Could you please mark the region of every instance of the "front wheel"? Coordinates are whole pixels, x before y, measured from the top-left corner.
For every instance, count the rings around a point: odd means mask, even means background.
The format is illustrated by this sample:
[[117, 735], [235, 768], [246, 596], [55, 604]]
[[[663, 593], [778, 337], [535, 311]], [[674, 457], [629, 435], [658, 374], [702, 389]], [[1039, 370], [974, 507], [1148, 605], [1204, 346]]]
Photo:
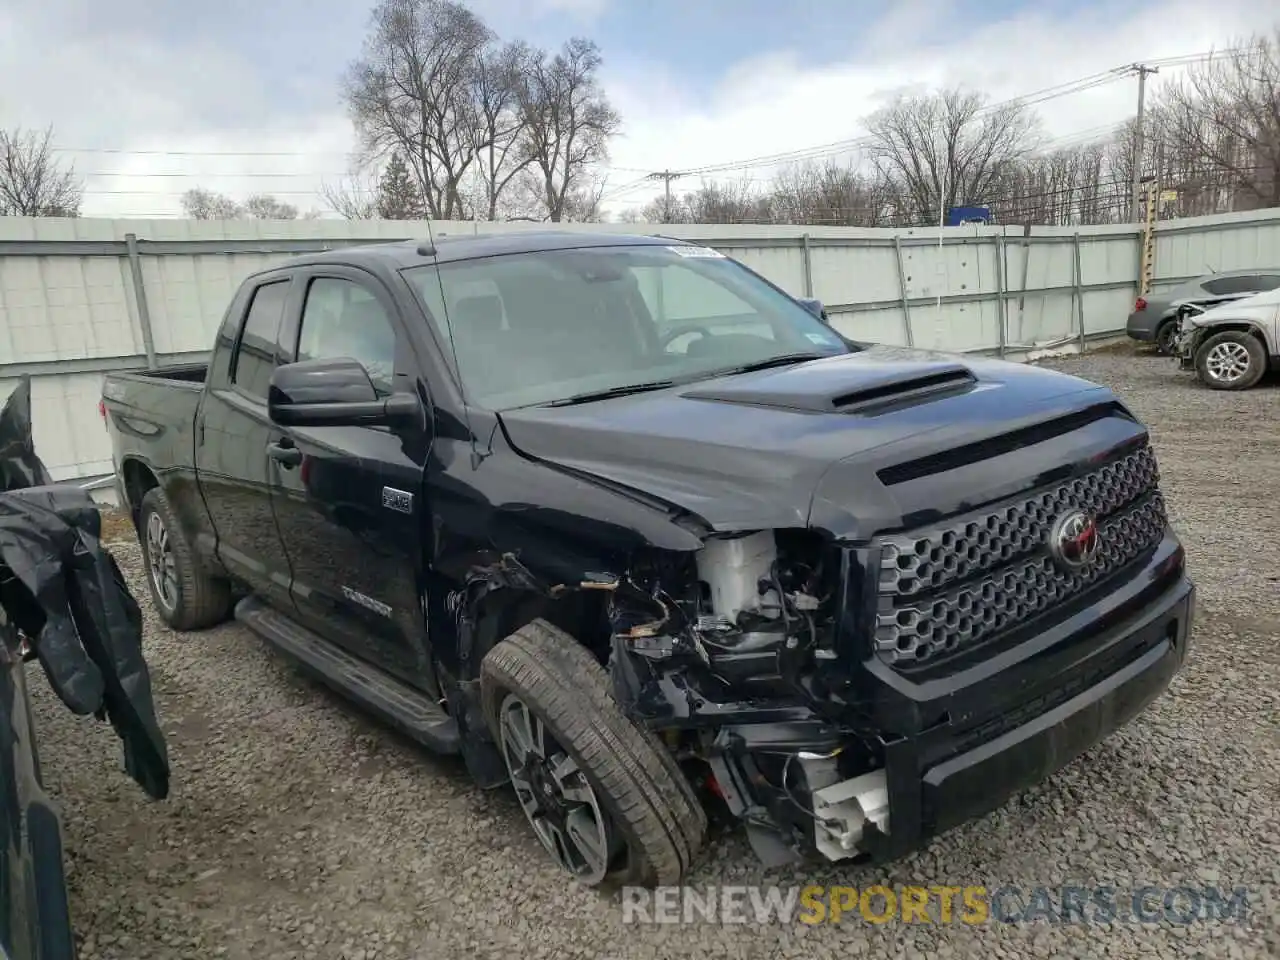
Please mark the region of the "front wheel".
[[1211, 388], [1222, 390], [1243, 390], [1253, 386], [1262, 378], [1266, 368], [1266, 352], [1261, 342], [1248, 332], [1231, 330], [1210, 336], [1196, 352], [1196, 368], [1199, 379]]
[[679, 765], [654, 735], [629, 721], [611, 696], [606, 671], [573, 637], [543, 621], [533, 621], [491, 649], [481, 665], [482, 698], [486, 717], [501, 749], [516, 796], [539, 841], [559, 866], [585, 885], [614, 884], [666, 885], [680, 882], [704, 843], [706, 817]]

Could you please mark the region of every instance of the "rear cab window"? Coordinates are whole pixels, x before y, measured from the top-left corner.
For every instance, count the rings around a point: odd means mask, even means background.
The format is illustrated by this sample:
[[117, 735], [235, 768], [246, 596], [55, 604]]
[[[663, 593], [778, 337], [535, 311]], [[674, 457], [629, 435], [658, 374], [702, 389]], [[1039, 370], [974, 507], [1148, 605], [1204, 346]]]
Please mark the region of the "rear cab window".
[[237, 390], [253, 398], [265, 400], [276, 361], [276, 338], [283, 315], [290, 285], [288, 278], [263, 283], [254, 290], [230, 361], [229, 378]]

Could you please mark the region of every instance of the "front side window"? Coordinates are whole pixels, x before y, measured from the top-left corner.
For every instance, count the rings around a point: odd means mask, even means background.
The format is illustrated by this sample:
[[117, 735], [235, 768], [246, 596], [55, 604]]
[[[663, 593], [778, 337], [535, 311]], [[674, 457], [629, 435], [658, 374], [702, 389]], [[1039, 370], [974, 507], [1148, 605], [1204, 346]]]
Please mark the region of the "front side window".
[[657, 381], [690, 382], [727, 373], [739, 367], [789, 356], [821, 356], [849, 352], [851, 347], [809, 311], [732, 260], [702, 248], [640, 245], [534, 252], [411, 268], [403, 272], [430, 316], [443, 349], [454, 357], [468, 402], [496, 410], [552, 402], [592, 392]]
[[289, 280], [281, 280], [262, 285], [254, 291], [231, 363], [231, 381], [239, 389], [252, 396], [265, 399], [275, 364], [275, 350], [277, 334], [283, 315], [289, 287]]
[[389, 395], [391, 391], [396, 349], [395, 327], [379, 300], [367, 289], [356, 283], [342, 278], [318, 277], [309, 282], [300, 327], [297, 360], [349, 358], [358, 362], [366, 369], [378, 395]]

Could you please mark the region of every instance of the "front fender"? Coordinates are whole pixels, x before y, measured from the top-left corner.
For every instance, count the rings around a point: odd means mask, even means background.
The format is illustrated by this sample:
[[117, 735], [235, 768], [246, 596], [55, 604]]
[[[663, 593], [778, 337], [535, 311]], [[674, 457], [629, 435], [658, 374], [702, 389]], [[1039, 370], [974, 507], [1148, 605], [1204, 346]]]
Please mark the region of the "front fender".
[[1280, 348], [1277, 347], [1276, 326], [1274, 318], [1267, 322], [1254, 317], [1242, 316], [1226, 316], [1192, 326], [1193, 350], [1217, 333], [1233, 330], [1250, 332], [1264, 343], [1269, 357], [1280, 354]]

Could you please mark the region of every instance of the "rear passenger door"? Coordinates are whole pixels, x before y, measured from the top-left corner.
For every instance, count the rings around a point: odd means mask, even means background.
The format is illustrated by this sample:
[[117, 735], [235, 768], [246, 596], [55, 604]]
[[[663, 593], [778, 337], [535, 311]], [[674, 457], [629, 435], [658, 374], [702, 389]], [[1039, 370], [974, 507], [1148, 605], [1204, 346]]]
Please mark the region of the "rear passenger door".
[[[293, 575], [293, 596], [300, 621], [311, 629], [411, 683], [422, 680], [426, 647], [419, 588], [424, 534], [423, 478], [430, 436], [408, 428], [395, 432], [385, 427], [275, 427], [274, 441], [301, 453], [298, 465], [275, 464], [273, 494], [275, 512]], [[353, 268], [315, 267], [300, 275], [301, 320], [290, 344], [290, 360], [349, 358], [361, 362], [380, 396], [417, 388], [416, 364], [392, 299], [376, 278]]]
[[196, 427], [196, 462], [198, 479], [217, 538], [217, 555], [232, 574], [265, 599], [284, 610], [291, 609], [289, 566], [274, 517], [271, 499], [271, 471], [267, 450], [272, 432], [266, 405], [268, 385], [277, 360], [277, 340], [293, 283], [286, 272], [263, 275], [239, 294], [222, 328], [209, 373], [209, 384]]

